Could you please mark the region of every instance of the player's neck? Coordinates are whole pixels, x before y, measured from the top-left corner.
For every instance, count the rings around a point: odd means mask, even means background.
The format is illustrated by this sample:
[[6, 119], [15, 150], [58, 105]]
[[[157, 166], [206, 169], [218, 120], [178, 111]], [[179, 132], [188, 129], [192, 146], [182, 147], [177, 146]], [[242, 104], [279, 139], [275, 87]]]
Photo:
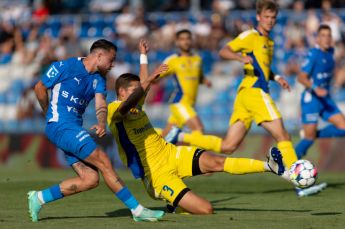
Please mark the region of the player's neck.
[[191, 51], [184, 51], [180, 50], [179, 54], [180, 52], [180, 56], [191, 56]]
[[264, 29], [259, 25], [257, 26], [257, 30], [260, 34], [261, 35], [267, 37], [269, 36], [269, 32]]
[[96, 68], [94, 63], [92, 62], [94, 62], [88, 55], [87, 57], [82, 59], [82, 62], [84, 66], [88, 73], [93, 73], [97, 71], [97, 66]]

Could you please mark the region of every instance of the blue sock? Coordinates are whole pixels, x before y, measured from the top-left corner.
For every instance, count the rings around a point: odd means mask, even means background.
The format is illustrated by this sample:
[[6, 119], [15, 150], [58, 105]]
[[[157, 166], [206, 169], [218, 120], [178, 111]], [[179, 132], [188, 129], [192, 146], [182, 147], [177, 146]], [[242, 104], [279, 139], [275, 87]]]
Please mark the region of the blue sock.
[[63, 194], [62, 194], [59, 184], [52, 186], [46, 189], [41, 191], [42, 195], [42, 196], [44, 203], [48, 203], [59, 199], [63, 198]]
[[313, 144], [314, 140], [310, 139], [303, 139], [296, 145], [295, 149], [297, 156], [298, 159], [300, 159], [306, 155], [307, 151], [311, 146]]
[[135, 198], [130, 192], [128, 188], [127, 187], [123, 187], [119, 192], [115, 193], [115, 194], [128, 208], [132, 210], [136, 209], [139, 205], [138, 201]]
[[317, 137], [320, 138], [337, 137], [344, 137], [345, 135], [345, 129], [340, 129], [334, 126], [334, 125], [330, 125], [322, 129], [317, 132]]

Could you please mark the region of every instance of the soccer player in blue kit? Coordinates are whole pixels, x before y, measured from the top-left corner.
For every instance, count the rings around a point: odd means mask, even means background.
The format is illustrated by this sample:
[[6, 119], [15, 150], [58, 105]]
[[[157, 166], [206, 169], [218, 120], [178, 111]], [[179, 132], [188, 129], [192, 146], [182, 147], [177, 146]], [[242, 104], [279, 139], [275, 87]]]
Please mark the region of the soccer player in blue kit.
[[[304, 157], [316, 138], [341, 137], [345, 136], [345, 118], [330, 95], [330, 85], [334, 72], [335, 63], [333, 55], [335, 49], [331, 47], [332, 43], [331, 28], [327, 25], [323, 24], [319, 26], [317, 33], [317, 47], [310, 49], [310, 50], [306, 59], [302, 66], [300, 74], [298, 76], [298, 81], [306, 87], [301, 97], [301, 112], [304, 136], [296, 146], [296, 153], [299, 159]], [[332, 124], [320, 130], [317, 130], [318, 117], [320, 117]]]
[[[106, 40], [102, 39], [93, 43], [90, 49], [90, 54], [84, 58], [72, 58], [62, 61], [54, 62], [46, 73], [36, 85], [35, 90], [36, 95], [46, 117], [47, 124], [45, 132], [49, 140], [64, 151], [67, 161], [77, 174], [77, 176], [63, 181], [46, 189], [39, 191], [32, 191], [28, 192], [28, 197], [29, 213], [32, 221], [37, 223], [41, 207], [45, 204], [74, 194], [92, 189], [98, 186], [99, 180], [99, 175], [98, 170], [102, 175], [105, 182], [109, 188], [131, 211], [135, 221], [156, 221], [165, 215], [163, 211], [153, 211], [143, 207], [130, 192], [113, 168], [109, 159], [105, 152], [98, 147], [87, 131], [82, 126], [83, 121], [82, 116], [87, 106], [92, 99], [95, 98], [95, 106], [98, 123], [92, 127], [98, 137], [103, 137], [106, 133], [107, 105], [105, 100], [106, 94], [106, 81], [105, 76], [112, 67], [116, 56], [117, 47], [112, 43]], [[51, 95], [50, 102], [48, 99], [48, 89], [51, 89]]]

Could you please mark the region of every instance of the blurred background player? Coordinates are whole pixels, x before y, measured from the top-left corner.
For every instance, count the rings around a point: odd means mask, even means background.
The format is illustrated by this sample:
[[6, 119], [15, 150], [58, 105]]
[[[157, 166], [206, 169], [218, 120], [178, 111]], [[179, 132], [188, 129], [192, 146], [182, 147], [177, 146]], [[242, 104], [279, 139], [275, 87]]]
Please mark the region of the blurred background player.
[[211, 82], [204, 78], [202, 67], [202, 58], [197, 54], [192, 52], [193, 40], [191, 31], [186, 29], [176, 32], [176, 45], [179, 53], [171, 55], [165, 59], [164, 63], [169, 67], [167, 72], [163, 73], [160, 77], [166, 77], [164, 76], [174, 75], [175, 85], [175, 91], [170, 99], [170, 110], [171, 114], [166, 127], [162, 132], [162, 136], [165, 137], [174, 125], [181, 129], [185, 125], [193, 132], [202, 133], [204, 128], [200, 119], [194, 109], [199, 87], [200, 84], [204, 84], [208, 87], [211, 87]]
[[[39, 213], [42, 206], [48, 203], [74, 194], [92, 189], [98, 186], [99, 182], [99, 170], [101, 173], [109, 189], [132, 211], [134, 221], [156, 221], [164, 215], [164, 211], [152, 211], [143, 207], [138, 202], [130, 192], [113, 168], [109, 159], [105, 152], [98, 147], [87, 131], [82, 126], [83, 121], [82, 116], [87, 106], [92, 99], [95, 98], [96, 115], [99, 123], [90, 128], [95, 129], [97, 136], [102, 137], [105, 135], [107, 111], [107, 107], [105, 99], [106, 95], [106, 80], [105, 76], [112, 67], [116, 56], [117, 47], [109, 41], [101, 39], [94, 42], [90, 49], [90, 54], [84, 58], [72, 58], [62, 61], [54, 62], [46, 73], [35, 86], [35, 92], [46, 118], [47, 123], [45, 132], [49, 140], [64, 151], [66, 159], [77, 175], [77, 177], [67, 179], [46, 189], [39, 191], [32, 191], [28, 192], [28, 201], [30, 217], [33, 222], [37, 222]], [[51, 97], [49, 103], [48, 93], [48, 89], [51, 89]]]
[[141, 178], [145, 185], [147, 191], [152, 198], [165, 200], [174, 207], [180, 206], [184, 210], [190, 213], [197, 214], [213, 214], [213, 209], [211, 203], [205, 199], [197, 195], [186, 186], [182, 180], [184, 178], [212, 172], [225, 172], [233, 174], [239, 174], [269, 172], [280, 174], [284, 172], [284, 167], [281, 154], [277, 148], [271, 148], [269, 155], [269, 160], [266, 162], [252, 159], [242, 158], [230, 158], [223, 155], [216, 154], [202, 150], [192, 146], [176, 146], [168, 143], [156, 132], [142, 107], [144, 103], [146, 94], [150, 87], [151, 83], [167, 70], [167, 65], [162, 65], [151, 75], [148, 74], [147, 53], [148, 48], [145, 41], [141, 41], [139, 48], [141, 53], [140, 62], [140, 78], [136, 75], [130, 73], [126, 73], [120, 76], [116, 82], [116, 91], [118, 100], [113, 102], [108, 105], [108, 125], [116, 140], [122, 160], [131, 170], [135, 178]]
[[[330, 86], [334, 73], [335, 61], [333, 56], [334, 52], [331, 28], [327, 25], [323, 24], [318, 28], [316, 42], [316, 47], [309, 50], [308, 55], [301, 68], [301, 71], [298, 76], [298, 81], [306, 87], [302, 94], [301, 99], [301, 114], [303, 126], [303, 136], [300, 142], [296, 146], [295, 150], [299, 159], [304, 157], [316, 138], [343, 137], [345, 136], [345, 118], [331, 97], [330, 92], [331, 86]], [[319, 117], [332, 124], [320, 130], [317, 130], [317, 126]]]

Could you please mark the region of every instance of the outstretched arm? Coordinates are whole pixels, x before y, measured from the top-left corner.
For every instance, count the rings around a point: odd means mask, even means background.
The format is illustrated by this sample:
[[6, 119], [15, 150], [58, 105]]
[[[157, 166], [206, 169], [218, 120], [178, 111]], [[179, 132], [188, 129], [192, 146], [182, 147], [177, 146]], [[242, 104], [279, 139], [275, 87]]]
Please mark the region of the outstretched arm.
[[[126, 101], [122, 102], [119, 108], [120, 115], [124, 115], [128, 113], [130, 109], [135, 107], [146, 93], [149, 89], [151, 84], [158, 78], [160, 74], [165, 72], [168, 68], [167, 65], [162, 64], [158, 67], [152, 74], [145, 79], [140, 78], [140, 86], [138, 86], [128, 98]], [[142, 66], [141, 67], [145, 68], [145, 66], [140, 65]], [[145, 63], [146, 67], [147, 68], [147, 63], [146, 65]]]
[[43, 113], [45, 116], [48, 109], [48, 95], [47, 91], [48, 91], [47, 87], [43, 84], [41, 80], [35, 85], [34, 89], [36, 96], [43, 111]]

